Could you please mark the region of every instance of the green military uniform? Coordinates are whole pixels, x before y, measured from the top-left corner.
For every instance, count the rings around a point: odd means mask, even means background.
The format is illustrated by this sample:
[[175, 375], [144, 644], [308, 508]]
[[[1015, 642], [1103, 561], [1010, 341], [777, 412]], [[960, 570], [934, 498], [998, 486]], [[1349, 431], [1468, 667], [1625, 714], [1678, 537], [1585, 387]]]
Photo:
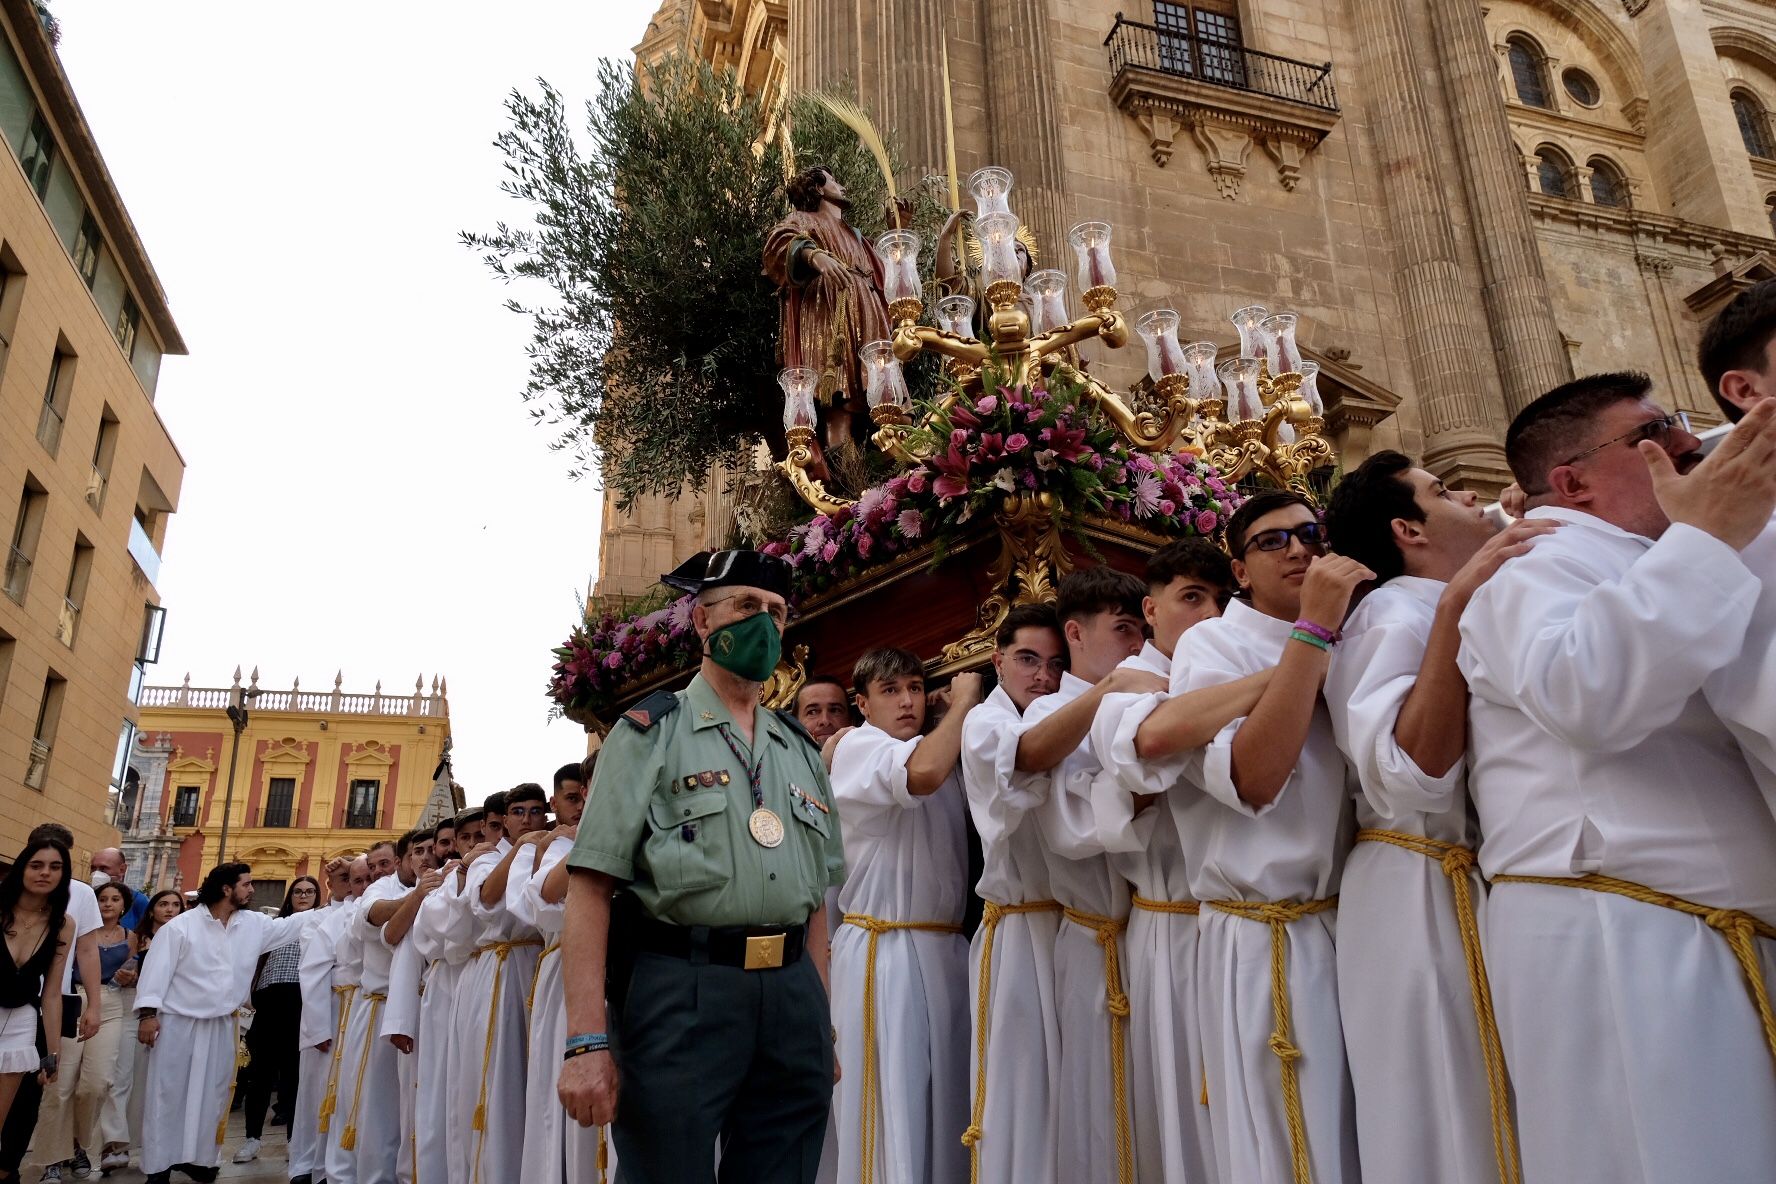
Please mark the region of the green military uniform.
[[[678, 1184], [712, 1179], [716, 1138], [720, 1136], [722, 1179], [747, 1182], [814, 1181], [832, 1095], [832, 1054], [828, 1000], [810, 957], [801, 956], [796, 933], [844, 876], [843, 845], [828, 778], [817, 748], [799, 727], [763, 707], [756, 709], [750, 746], [701, 673], [677, 696], [654, 695], [616, 726], [602, 748], [569, 864], [625, 881], [646, 915], [622, 1010], [610, 1023], [622, 1085], [613, 1135], [622, 1178], [639, 1184]], [[773, 814], [780, 842], [766, 847], [752, 831], [758, 805]], [[791, 930], [787, 958], [783, 940], [746, 933], [766, 927]]]

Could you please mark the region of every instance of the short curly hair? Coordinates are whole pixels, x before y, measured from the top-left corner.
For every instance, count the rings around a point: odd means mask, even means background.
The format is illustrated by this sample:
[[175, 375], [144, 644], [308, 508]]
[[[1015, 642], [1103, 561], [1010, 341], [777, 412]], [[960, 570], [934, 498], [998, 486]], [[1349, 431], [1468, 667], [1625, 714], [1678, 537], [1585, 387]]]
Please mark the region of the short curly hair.
[[834, 176], [828, 167], [816, 164], [805, 169], [787, 183], [786, 192], [789, 203], [796, 210], [802, 212], [812, 212], [818, 209], [823, 199], [820, 192], [828, 178]]

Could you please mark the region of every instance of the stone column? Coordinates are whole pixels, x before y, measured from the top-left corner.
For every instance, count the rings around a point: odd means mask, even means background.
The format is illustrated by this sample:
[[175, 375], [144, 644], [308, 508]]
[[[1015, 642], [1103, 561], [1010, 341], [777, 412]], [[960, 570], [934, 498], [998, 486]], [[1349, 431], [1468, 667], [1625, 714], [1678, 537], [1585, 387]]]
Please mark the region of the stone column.
[[858, 32], [857, 0], [791, 0], [789, 11], [789, 50], [790, 88], [792, 94], [823, 90], [858, 89], [862, 85]]
[[1404, 332], [1425, 429], [1425, 465], [1447, 480], [1480, 476], [1497, 481], [1505, 469], [1502, 443], [1504, 411], [1499, 382], [1469, 284], [1465, 280], [1445, 208], [1446, 201], [1404, 0], [1358, 0], [1354, 9], [1366, 36], [1361, 38], [1363, 75], [1372, 85], [1368, 107], [1375, 155], [1387, 208]]
[[859, 95], [885, 136], [893, 141], [903, 166], [899, 179], [903, 187], [943, 168], [944, 144], [942, 112], [941, 49], [946, 6], [938, 0], [876, 0], [873, 35], [863, 38], [861, 50], [869, 77], [860, 80]]
[[1441, 76], [1455, 134], [1455, 153], [1459, 162], [1482, 267], [1484, 304], [1508, 412], [1514, 414], [1540, 394], [1571, 377], [1571, 370], [1554, 317], [1528, 206], [1521, 159], [1513, 145], [1497, 82], [1498, 63], [1488, 40], [1481, 9], [1470, 0], [1430, 0]]
[[1011, 170], [1015, 178], [1011, 198], [1012, 208], [1036, 234], [1042, 257], [1038, 266], [1071, 268], [1065, 234], [1070, 225], [1053, 79], [1057, 66], [1050, 35], [1047, 0], [983, 0], [984, 44], [990, 132], [994, 163]]
[[1666, 180], [1674, 214], [1685, 220], [1768, 238], [1759, 188], [1733, 114], [1728, 89], [1710, 33], [1710, 22], [1697, 0], [1650, 0], [1635, 21], [1650, 106], [1658, 116], [1646, 121], [1648, 163]]

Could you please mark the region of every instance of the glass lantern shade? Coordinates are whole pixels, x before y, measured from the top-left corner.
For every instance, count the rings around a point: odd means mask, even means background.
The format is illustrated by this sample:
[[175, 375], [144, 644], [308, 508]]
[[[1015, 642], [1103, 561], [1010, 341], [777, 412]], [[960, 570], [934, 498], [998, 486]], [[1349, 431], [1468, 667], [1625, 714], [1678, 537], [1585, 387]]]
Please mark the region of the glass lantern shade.
[[1301, 359], [1296, 342], [1297, 318], [1296, 314], [1280, 313], [1269, 317], [1262, 322], [1260, 327], [1268, 365], [1272, 376], [1298, 371]]
[[1245, 358], [1258, 358], [1264, 356], [1263, 347], [1262, 324], [1268, 315], [1268, 309], [1263, 306], [1255, 305], [1241, 308], [1233, 313], [1231, 319], [1240, 335], [1240, 357]]
[[1216, 360], [1218, 349], [1214, 342], [1198, 341], [1183, 347], [1184, 372], [1189, 376], [1189, 397], [1198, 400], [1223, 397], [1216, 371]]
[[894, 355], [892, 342], [885, 340], [866, 343], [858, 352], [867, 374], [866, 403], [872, 409], [884, 403], [906, 408], [911, 407], [911, 400], [898, 359]]
[[1309, 407], [1315, 416], [1323, 417], [1325, 413], [1323, 398], [1318, 390], [1317, 383], [1321, 367], [1319, 363], [1307, 360], [1299, 361], [1298, 370], [1303, 377], [1298, 392], [1299, 396]]
[[1223, 362], [1217, 371], [1225, 391], [1226, 417], [1229, 422], [1255, 421], [1263, 418], [1264, 410], [1258, 387], [1261, 359], [1244, 357]]
[[907, 298], [918, 298], [921, 294], [918, 264], [921, 243], [918, 234], [908, 230], [890, 230], [877, 237], [875, 248], [883, 268], [884, 278], [884, 296], [888, 303]]
[[777, 380], [785, 395], [784, 420], [785, 431], [799, 426], [814, 429], [817, 425], [814, 396], [818, 377], [816, 369], [805, 367], [794, 367], [781, 370]]
[[1185, 365], [1184, 353], [1177, 339], [1177, 330], [1180, 318], [1176, 310], [1161, 308], [1150, 311], [1139, 318], [1136, 328], [1147, 347], [1147, 368], [1149, 377], [1156, 382], [1166, 376], [1183, 372]]
[[970, 296], [957, 294], [939, 299], [936, 308], [938, 327], [965, 340], [975, 340], [974, 325], [975, 302]]
[[1096, 287], [1116, 285], [1116, 275], [1110, 254], [1112, 227], [1108, 222], [1088, 221], [1076, 225], [1069, 231], [1068, 239], [1075, 251], [1078, 265], [1077, 282], [1082, 293]]
[[1022, 279], [1022, 266], [1017, 255], [1015, 238], [1019, 223], [1017, 216], [1009, 212], [996, 212], [977, 218], [976, 231], [981, 242], [983, 255], [982, 282], [987, 285], [1006, 280], [1018, 282]]
[[1008, 170], [997, 166], [988, 166], [975, 170], [968, 178], [968, 188], [975, 201], [977, 217], [1010, 213], [1008, 198], [1014, 175]]
[[1067, 326], [1070, 322], [1067, 304], [1067, 278], [1061, 270], [1045, 269], [1031, 274], [1022, 287], [1030, 301], [1032, 312], [1032, 332], [1038, 335]]

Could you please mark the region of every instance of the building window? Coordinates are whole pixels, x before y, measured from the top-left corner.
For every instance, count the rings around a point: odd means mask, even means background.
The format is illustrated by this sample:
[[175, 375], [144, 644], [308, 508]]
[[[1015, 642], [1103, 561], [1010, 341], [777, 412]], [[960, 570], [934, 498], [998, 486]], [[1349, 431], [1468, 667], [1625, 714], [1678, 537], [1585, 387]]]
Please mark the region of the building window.
[[133, 296], [126, 295], [114, 330], [115, 336], [127, 359], [133, 360], [140, 320], [140, 309]]
[[74, 645], [82, 606], [84, 602], [92, 564], [93, 547], [78, 535], [65, 589], [64, 604], [59, 615], [56, 636], [61, 642], [70, 648]]
[[1745, 149], [1751, 156], [1768, 159], [1776, 156], [1772, 149], [1772, 140], [1767, 113], [1761, 101], [1749, 92], [1741, 90], [1733, 93], [1730, 99]]
[[41, 791], [45, 786], [47, 768], [51, 758], [66, 689], [66, 681], [51, 672], [46, 678], [30, 749], [24, 781], [27, 787]]
[[197, 816], [200, 793], [200, 786], [179, 786], [176, 792], [172, 822], [173, 826], [194, 827], [197, 823]]
[[1591, 170], [1590, 187], [1594, 205], [1623, 208], [1630, 206], [1629, 189], [1622, 171], [1606, 158], [1594, 157], [1587, 162], [1587, 167]]
[[103, 247], [102, 234], [94, 216], [89, 211], [84, 213], [75, 241], [72, 254], [76, 268], [89, 290], [93, 287], [98, 272], [99, 260]]
[[8, 550], [5, 568], [4, 592], [15, 602], [23, 603], [34, 564], [34, 557], [47, 501], [47, 493], [28, 479], [21, 496], [20, 506]]
[[1766, 198], [1766, 214], [1771, 226], [1772, 237], [1776, 237], [1776, 193]]
[[1549, 145], [1537, 149], [1537, 185], [1540, 192], [1546, 195], [1565, 198], [1576, 198], [1573, 186], [1573, 175], [1570, 161], [1558, 150]]
[[46, 195], [55, 156], [55, 143], [42, 112], [36, 112], [33, 116], [19, 155], [21, 165], [31, 186], [41, 200]]
[[280, 910], [287, 890], [288, 881], [282, 880], [263, 880], [254, 878], [252, 908], [256, 910]]
[[261, 825], [267, 827], [291, 827], [296, 783], [294, 778], [274, 777], [269, 780], [265, 807], [262, 812]]
[[37, 434], [40, 443], [52, 457], [56, 455], [62, 430], [69, 406], [75, 359], [72, 353], [58, 346], [52, 357], [52, 361], [45, 387]]
[[378, 806], [380, 790], [380, 781], [372, 779], [361, 779], [351, 781], [344, 825], [348, 828], [373, 829], [378, 826]]
[[1158, 48], [1163, 69], [1227, 85], [1242, 87], [1246, 84], [1240, 25], [1236, 5], [1230, 2], [1215, 2], [1200, 4], [1172, 3], [1156, 0], [1154, 7], [1154, 25], [1158, 33]]
[[1576, 67], [1569, 67], [1562, 72], [1562, 84], [1568, 96], [1583, 107], [1594, 108], [1599, 104], [1601, 96], [1600, 88], [1594, 78], [1587, 72]]
[[1526, 37], [1514, 36], [1507, 40], [1508, 58], [1513, 81], [1519, 101], [1528, 106], [1552, 110], [1547, 75], [1545, 54]]

